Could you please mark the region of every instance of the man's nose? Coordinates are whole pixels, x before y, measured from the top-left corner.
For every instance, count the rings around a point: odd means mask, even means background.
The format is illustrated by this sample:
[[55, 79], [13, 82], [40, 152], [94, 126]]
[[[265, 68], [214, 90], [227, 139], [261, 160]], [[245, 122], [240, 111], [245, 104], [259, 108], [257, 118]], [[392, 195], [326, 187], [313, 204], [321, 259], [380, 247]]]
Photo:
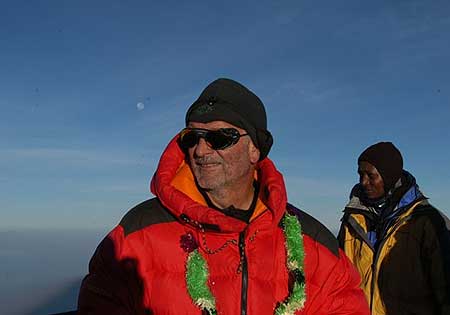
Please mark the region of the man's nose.
[[207, 143], [204, 138], [200, 138], [198, 143], [195, 148], [195, 150], [194, 152], [196, 156], [201, 157], [211, 153], [213, 151]]
[[366, 176], [361, 176], [360, 179], [360, 183], [363, 187], [367, 187], [369, 183], [368, 177]]

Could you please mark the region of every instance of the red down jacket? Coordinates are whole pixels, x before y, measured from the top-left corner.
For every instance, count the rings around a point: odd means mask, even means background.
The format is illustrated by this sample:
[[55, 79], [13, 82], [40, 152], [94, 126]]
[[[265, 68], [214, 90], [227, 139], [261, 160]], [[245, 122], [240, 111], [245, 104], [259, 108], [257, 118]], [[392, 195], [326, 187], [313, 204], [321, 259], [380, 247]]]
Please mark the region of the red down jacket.
[[[249, 224], [208, 207], [195, 187], [194, 180], [189, 168], [184, 162], [185, 157], [174, 139], [163, 153], [151, 186], [156, 198], [145, 201], [128, 212], [117, 227], [111, 231], [98, 247], [90, 262], [89, 273], [83, 281], [80, 291], [78, 305], [78, 314], [110, 314], [201, 315], [202, 311], [193, 303], [188, 293], [185, 278], [187, 253], [180, 246], [180, 238], [190, 232], [198, 239], [200, 253], [207, 260], [209, 271], [209, 286], [216, 300], [217, 313], [225, 315], [272, 315], [276, 306], [288, 296], [288, 285], [289, 279], [286, 264], [285, 238], [279, 223], [286, 211], [297, 216], [301, 224], [305, 255], [304, 269], [306, 285], [306, 301], [303, 309], [295, 314], [340, 314], [369, 315], [368, 307], [363, 292], [359, 289], [360, 277], [338, 246], [334, 237], [328, 230], [312, 217], [288, 204], [283, 178], [268, 158], [259, 163], [256, 177], [260, 184], [260, 192], [257, 208]], [[243, 246], [244, 268], [237, 269], [242, 263], [239, 245]], [[203, 232], [188, 222], [201, 222]], [[216, 253], [208, 254], [209, 249]]]

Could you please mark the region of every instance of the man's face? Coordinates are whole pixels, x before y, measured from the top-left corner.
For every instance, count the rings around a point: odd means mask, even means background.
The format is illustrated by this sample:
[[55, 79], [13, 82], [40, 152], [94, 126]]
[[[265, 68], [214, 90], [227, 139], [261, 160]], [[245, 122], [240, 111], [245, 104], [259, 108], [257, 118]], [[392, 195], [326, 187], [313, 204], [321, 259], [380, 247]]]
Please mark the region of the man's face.
[[366, 161], [359, 162], [358, 173], [360, 178], [359, 181], [366, 195], [370, 199], [376, 199], [380, 198], [385, 195], [384, 187], [384, 183], [382, 178], [378, 171], [373, 165]]
[[[254, 145], [249, 136], [242, 136], [236, 144], [222, 150], [215, 150], [211, 149], [202, 137], [197, 144], [188, 150], [189, 163], [199, 186], [203, 189], [207, 191], [215, 190], [224, 188], [239, 189], [239, 185], [246, 182], [249, 178], [253, 177], [254, 167], [259, 158], [259, 151]], [[246, 131], [226, 122], [220, 121], [214, 121], [207, 123], [190, 122], [187, 127], [190, 128], [198, 128], [210, 130], [217, 130], [221, 128], [234, 128], [238, 130], [240, 134], [246, 134]]]

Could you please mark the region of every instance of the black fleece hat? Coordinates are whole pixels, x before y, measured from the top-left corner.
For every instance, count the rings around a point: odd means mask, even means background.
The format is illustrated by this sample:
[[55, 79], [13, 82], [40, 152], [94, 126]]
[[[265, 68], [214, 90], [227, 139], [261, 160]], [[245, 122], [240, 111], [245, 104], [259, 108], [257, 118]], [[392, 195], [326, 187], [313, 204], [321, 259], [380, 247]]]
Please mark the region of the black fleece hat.
[[269, 152], [273, 142], [272, 134], [267, 130], [267, 121], [265, 109], [261, 100], [251, 91], [241, 84], [233, 80], [224, 78], [220, 78], [209, 84], [203, 91], [199, 97], [190, 107], [187, 112], [185, 121], [187, 126], [189, 122], [198, 122], [205, 123], [213, 121], [224, 121], [246, 130], [255, 145], [260, 151], [260, 160], [266, 157]]
[[399, 150], [390, 142], [379, 142], [365, 149], [358, 159], [358, 163], [362, 161], [368, 162], [374, 166], [379, 172], [383, 179], [385, 190], [386, 192], [393, 188], [395, 184], [400, 178], [402, 174], [403, 166], [403, 159], [401, 154]]

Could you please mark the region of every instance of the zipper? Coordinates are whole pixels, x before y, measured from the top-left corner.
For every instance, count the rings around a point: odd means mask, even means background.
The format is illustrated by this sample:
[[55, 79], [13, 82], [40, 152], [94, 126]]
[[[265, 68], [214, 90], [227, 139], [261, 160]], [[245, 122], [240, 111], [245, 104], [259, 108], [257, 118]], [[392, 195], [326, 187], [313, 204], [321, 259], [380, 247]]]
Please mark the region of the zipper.
[[247, 259], [245, 253], [245, 231], [242, 231], [239, 235], [239, 240], [240, 262], [240, 266], [237, 272], [241, 271], [242, 276], [241, 299], [241, 315], [246, 315], [247, 313], [247, 306], [248, 276]]
[[378, 247], [373, 260], [372, 265], [372, 276], [370, 300], [370, 309], [372, 313], [374, 291], [375, 285], [375, 280], [377, 275], [376, 268], [380, 254], [384, 245], [388, 239], [401, 224], [410, 219], [413, 215], [412, 213], [407, 216], [396, 222], [394, 224], [388, 231], [384, 237], [382, 238], [381, 242]]

